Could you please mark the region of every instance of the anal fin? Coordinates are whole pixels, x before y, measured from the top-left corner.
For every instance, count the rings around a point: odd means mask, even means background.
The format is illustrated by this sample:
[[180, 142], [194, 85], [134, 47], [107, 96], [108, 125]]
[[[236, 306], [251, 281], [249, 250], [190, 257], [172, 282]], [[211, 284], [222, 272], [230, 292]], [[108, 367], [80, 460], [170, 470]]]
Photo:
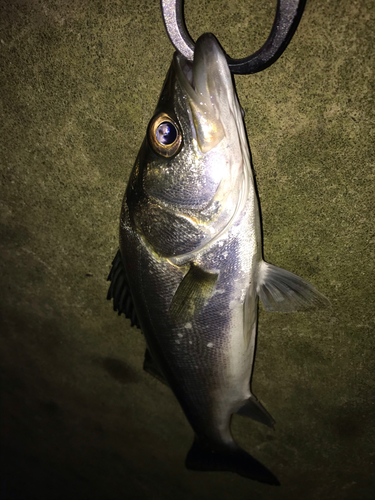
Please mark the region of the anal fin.
[[249, 417], [258, 422], [262, 423], [271, 428], [274, 428], [275, 421], [269, 413], [257, 399], [252, 395], [245, 403], [237, 412], [237, 414]]

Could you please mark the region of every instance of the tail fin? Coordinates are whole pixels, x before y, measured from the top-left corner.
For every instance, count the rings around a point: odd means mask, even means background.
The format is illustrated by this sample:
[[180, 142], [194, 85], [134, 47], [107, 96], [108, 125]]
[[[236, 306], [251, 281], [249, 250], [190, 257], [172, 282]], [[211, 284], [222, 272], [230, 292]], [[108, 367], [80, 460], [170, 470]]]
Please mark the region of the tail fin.
[[214, 450], [204, 446], [196, 437], [193, 444], [187, 455], [185, 463], [187, 469], [199, 471], [229, 471], [234, 472], [244, 477], [264, 483], [272, 485], [281, 485], [275, 475], [263, 465], [246, 452], [236, 445], [232, 448], [231, 447]]

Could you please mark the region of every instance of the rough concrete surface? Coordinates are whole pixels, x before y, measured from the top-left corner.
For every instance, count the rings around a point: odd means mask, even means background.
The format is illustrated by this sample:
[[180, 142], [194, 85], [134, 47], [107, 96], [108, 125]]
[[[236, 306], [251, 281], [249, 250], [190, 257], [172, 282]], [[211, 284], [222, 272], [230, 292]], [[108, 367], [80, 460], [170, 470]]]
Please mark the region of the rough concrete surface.
[[[118, 245], [118, 214], [127, 180], [160, 91], [173, 51], [165, 34], [158, 1], [112, 0], [4, 0], [0, 3], [1, 105], [1, 237], [1, 405], [2, 499], [41, 500], [142, 499], [369, 500], [375, 499], [375, 439], [374, 140], [374, 29], [375, 3], [371, 0], [309, 0], [301, 24], [287, 51], [276, 64], [259, 74], [235, 77], [239, 96], [244, 111], [262, 210], [265, 259], [313, 282], [333, 303], [330, 310], [299, 314], [268, 314], [260, 307], [259, 335], [253, 389], [277, 421], [275, 432], [243, 417], [234, 417], [232, 428], [238, 442], [278, 476], [283, 486], [275, 489], [228, 473], [201, 473], [184, 470], [184, 459], [194, 436], [170, 390], [142, 371], [144, 338], [127, 320], [114, 314], [106, 299], [108, 270]], [[275, 1], [186, 0], [186, 23], [194, 38], [207, 31], [214, 32], [230, 56], [241, 57], [259, 48], [267, 36], [273, 20]]]

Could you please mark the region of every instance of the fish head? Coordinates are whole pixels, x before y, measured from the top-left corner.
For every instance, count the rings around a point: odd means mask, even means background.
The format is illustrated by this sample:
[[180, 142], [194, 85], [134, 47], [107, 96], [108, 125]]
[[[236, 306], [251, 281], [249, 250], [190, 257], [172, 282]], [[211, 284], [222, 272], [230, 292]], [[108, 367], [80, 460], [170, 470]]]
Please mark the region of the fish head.
[[197, 40], [192, 63], [180, 54], [175, 53], [153, 116], [150, 122], [130, 180], [125, 198], [134, 227], [141, 233], [158, 254], [165, 257], [190, 254], [201, 249], [225, 230], [234, 221], [234, 215], [240, 211], [247, 194], [247, 181], [250, 164], [247, 142], [241, 110], [225, 55], [216, 38], [211, 34], [204, 34]]

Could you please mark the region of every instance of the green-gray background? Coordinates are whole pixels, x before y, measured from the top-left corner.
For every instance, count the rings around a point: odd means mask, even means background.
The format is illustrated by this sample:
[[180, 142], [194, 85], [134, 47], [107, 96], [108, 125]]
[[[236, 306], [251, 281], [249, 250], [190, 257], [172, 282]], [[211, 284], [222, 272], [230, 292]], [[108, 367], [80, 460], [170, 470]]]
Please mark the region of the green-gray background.
[[[127, 180], [174, 52], [165, 34], [158, 1], [102, 0], [2, 0], [0, 4], [1, 102], [1, 334], [3, 499], [38, 500], [192, 499], [373, 500], [375, 495], [374, 212], [374, 0], [310, 0], [289, 48], [278, 62], [260, 74], [236, 77], [239, 98], [244, 109], [262, 211], [265, 259], [311, 280], [333, 303], [327, 311], [289, 315], [260, 313], [258, 347], [253, 390], [278, 422], [274, 432], [245, 418], [235, 416], [232, 428], [238, 442], [277, 474], [283, 486], [274, 489], [228, 473], [200, 473], [184, 470], [184, 459], [192, 441], [193, 434], [170, 390], [142, 371], [144, 339], [123, 317], [117, 317], [106, 300], [106, 278], [118, 245], [118, 214]], [[275, 1], [186, 0], [186, 22], [194, 39], [207, 30], [215, 33], [228, 54], [238, 58], [258, 49], [267, 36], [274, 16]]]

